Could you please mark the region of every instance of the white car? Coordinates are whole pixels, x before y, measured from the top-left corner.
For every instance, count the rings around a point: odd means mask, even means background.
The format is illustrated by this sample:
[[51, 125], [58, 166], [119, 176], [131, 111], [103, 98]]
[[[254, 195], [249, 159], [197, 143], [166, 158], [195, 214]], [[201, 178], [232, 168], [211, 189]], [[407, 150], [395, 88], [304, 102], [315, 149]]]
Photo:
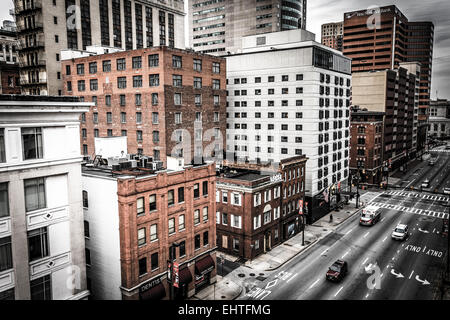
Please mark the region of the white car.
[[421, 186], [424, 188], [428, 188], [430, 183], [430, 182], [427, 178], [426, 180], [422, 182]]
[[443, 193], [446, 194], [450, 194], [450, 187], [446, 187], [443, 189]]
[[391, 237], [395, 240], [404, 240], [407, 238], [408, 234], [408, 226], [404, 224], [398, 224], [397, 226], [392, 233]]

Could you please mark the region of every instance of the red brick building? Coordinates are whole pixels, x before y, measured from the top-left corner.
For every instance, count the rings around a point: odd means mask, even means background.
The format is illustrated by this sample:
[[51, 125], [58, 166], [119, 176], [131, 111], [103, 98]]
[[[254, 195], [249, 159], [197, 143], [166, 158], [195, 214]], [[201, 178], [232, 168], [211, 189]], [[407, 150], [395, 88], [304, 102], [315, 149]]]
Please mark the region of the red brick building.
[[217, 181], [216, 195], [217, 209], [216, 213], [217, 235], [217, 243], [218, 249], [227, 253], [239, 256], [245, 259], [251, 259], [267, 251], [301, 231], [302, 223], [299, 213], [300, 200], [304, 200], [305, 168], [307, 158], [303, 156], [298, 156], [280, 161], [278, 169], [265, 168], [260, 166], [247, 164], [230, 164], [220, 176]]
[[[174, 289], [174, 299], [181, 299], [190, 297], [206, 286], [215, 282], [216, 270], [215, 244], [216, 232], [214, 217], [216, 206], [214, 195], [216, 180], [215, 163], [194, 166], [188, 166], [153, 172], [143, 168], [125, 169], [118, 171], [95, 167], [83, 167], [83, 189], [89, 200], [88, 208], [94, 212], [85, 212], [85, 231], [87, 222], [90, 237], [86, 242], [86, 247], [89, 252], [87, 273], [94, 299], [113, 299], [111, 291], [115, 291], [115, 296], [127, 300], [170, 299], [170, 283], [167, 278], [168, 260], [173, 258], [179, 269], [179, 287]], [[115, 220], [115, 210], [118, 215], [118, 229], [104, 222], [103, 215]], [[113, 204], [112, 209], [108, 209], [102, 204], [103, 198], [114, 199], [116, 190], [117, 204]], [[119, 279], [114, 279], [114, 264], [119, 263], [120, 272]], [[121, 248], [108, 248], [116, 236]], [[177, 245], [174, 257], [170, 256], [169, 249], [173, 244]], [[110, 283], [117, 280], [117, 285], [110, 289]], [[120, 252], [118, 257], [112, 256], [115, 251]], [[106, 185], [103, 181], [109, 181], [113, 187]], [[103, 192], [95, 192], [101, 185]]]
[[4, 62], [0, 62], [0, 94], [21, 94], [20, 78], [19, 65], [17, 64], [8, 63]]
[[361, 183], [378, 184], [382, 181], [383, 175], [383, 170], [384, 122], [384, 112], [364, 111], [357, 109], [351, 113], [350, 168], [352, 175], [356, 175], [358, 170], [360, 171]]
[[155, 161], [159, 159], [166, 163], [166, 155], [183, 156], [187, 164], [196, 156], [201, 156], [206, 147], [221, 151], [225, 143], [224, 139], [226, 127], [226, 59], [189, 51], [164, 47], [153, 47], [143, 49], [90, 56], [62, 61], [62, 71], [64, 83], [64, 94], [80, 96], [86, 101], [93, 101], [97, 104], [88, 113], [82, 116], [81, 131], [82, 150], [85, 155], [94, 155], [94, 137], [121, 136], [126, 135], [128, 139], [128, 153], [153, 155]]

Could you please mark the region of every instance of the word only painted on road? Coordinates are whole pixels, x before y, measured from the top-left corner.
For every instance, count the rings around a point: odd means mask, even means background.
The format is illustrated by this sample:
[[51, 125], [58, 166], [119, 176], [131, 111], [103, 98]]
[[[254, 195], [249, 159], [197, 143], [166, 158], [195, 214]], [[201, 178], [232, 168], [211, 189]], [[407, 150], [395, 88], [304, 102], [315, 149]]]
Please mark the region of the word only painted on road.
[[419, 253], [423, 253], [427, 255], [440, 258], [443, 256], [443, 253], [444, 252], [431, 249], [427, 249], [426, 246], [422, 248], [423, 247], [411, 245], [407, 245], [405, 248], [406, 251], [414, 252]]
[[272, 293], [272, 291], [268, 290], [278, 285], [280, 281], [284, 281], [288, 282], [290, 281], [297, 276], [297, 273], [294, 274], [289, 272], [281, 271], [274, 277], [275, 279], [267, 283], [267, 284], [263, 290], [263, 288], [255, 287], [250, 290], [246, 295], [251, 298], [255, 299], [259, 299], [262, 300]]

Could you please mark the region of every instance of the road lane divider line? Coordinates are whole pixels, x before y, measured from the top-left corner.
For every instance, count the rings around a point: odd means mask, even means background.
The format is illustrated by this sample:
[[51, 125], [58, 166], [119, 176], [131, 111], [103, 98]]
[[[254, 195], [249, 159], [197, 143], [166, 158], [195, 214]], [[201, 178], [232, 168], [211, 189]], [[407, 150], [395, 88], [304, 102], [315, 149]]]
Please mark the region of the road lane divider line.
[[364, 238], [366, 238], [370, 233], [370, 231], [366, 233], [363, 237]]
[[327, 249], [323, 251], [320, 255], [321, 256], [329, 250]]
[[409, 278], [410, 280], [414, 272], [414, 270], [413, 270], [410, 275]]
[[354, 228], [350, 229], [347, 233], [344, 234], [347, 235], [354, 230], [352, 229]]
[[342, 290], [344, 287], [342, 286], [336, 293], [334, 296], [336, 297]]
[[296, 272], [293, 276], [286, 281], [287, 283], [291, 281], [293, 279], [299, 274], [297, 273]]
[[317, 279], [308, 289], [310, 289], [314, 287], [320, 280], [321, 279]]
[[367, 257], [362, 264], [362, 265], [366, 265], [364, 264], [370, 259]]
[[342, 257], [342, 259], [346, 257], [344, 256], [347, 256], [350, 252], [350, 250], [346, 252]]
[[387, 236], [381, 241], [384, 242], [388, 237]]

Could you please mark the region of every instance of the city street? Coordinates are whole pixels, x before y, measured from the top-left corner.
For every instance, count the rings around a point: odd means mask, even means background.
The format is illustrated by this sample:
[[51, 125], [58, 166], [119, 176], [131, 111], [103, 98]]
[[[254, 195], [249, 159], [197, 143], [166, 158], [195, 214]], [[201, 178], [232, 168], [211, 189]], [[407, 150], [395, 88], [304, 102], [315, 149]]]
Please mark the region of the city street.
[[[274, 300], [283, 299], [289, 300], [370, 299], [433, 299], [438, 283], [438, 277], [444, 265], [447, 247], [447, 238], [441, 236], [444, 217], [448, 219], [448, 207], [450, 196], [442, 194], [443, 187], [450, 187], [449, 175], [450, 173], [449, 162], [450, 153], [431, 151], [432, 156], [439, 159], [433, 167], [428, 166], [428, 161], [424, 161], [407, 173], [399, 183], [401, 187], [379, 192], [369, 203], [383, 208], [380, 221], [372, 227], [359, 226], [359, 216], [356, 215], [346, 221], [333, 232], [318, 242], [309, 249], [277, 270], [256, 281], [250, 291], [242, 295], [240, 299]], [[347, 261], [350, 270], [341, 283], [331, 283], [324, 278], [328, 268], [337, 258]], [[409, 228], [409, 237], [402, 242], [391, 239], [391, 233], [399, 223], [407, 224]], [[421, 192], [411, 190], [411, 185], [418, 191], [424, 179], [430, 179], [430, 187]], [[436, 189], [441, 193], [430, 193]]]

